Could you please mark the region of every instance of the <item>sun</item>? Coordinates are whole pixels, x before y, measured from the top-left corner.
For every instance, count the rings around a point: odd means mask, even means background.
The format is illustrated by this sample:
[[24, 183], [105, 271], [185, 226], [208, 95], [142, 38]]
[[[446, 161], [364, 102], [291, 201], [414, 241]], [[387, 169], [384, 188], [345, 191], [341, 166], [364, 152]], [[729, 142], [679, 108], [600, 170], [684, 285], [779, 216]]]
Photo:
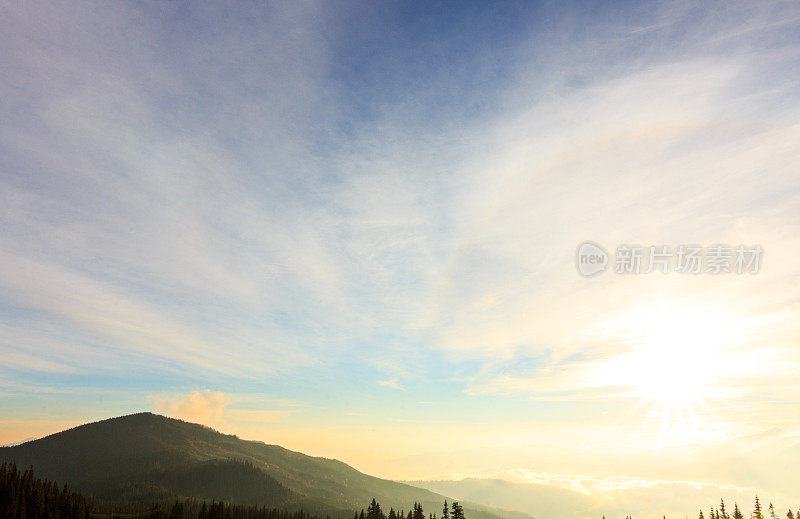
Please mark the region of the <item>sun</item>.
[[682, 406], [699, 402], [712, 396], [720, 375], [714, 365], [715, 359], [728, 342], [725, 329], [718, 321], [684, 312], [664, 315], [659, 323], [653, 323], [628, 357], [633, 394], [645, 400], [668, 406]]
[[725, 431], [720, 428], [716, 414], [718, 407], [737, 395], [731, 377], [742, 371], [742, 357], [735, 352], [748, 331], [746, 321], [731, 311], [726, 311], [718, 305], [683, 304], [678, 302], [666, 302], [657, 304], [636, 305], [603, 322], [596, 330], [605, 347], [613, 349], [616, 353], [592, 364], [587, 382], [594, 387], [610, 388], [609, 397], [632, 399], [634, 404], [621, 420], [642, 419], [643, 432], [652, 430], [650, 426], [655, 424], [657, 437], [651, 444], [655, 448], [712, 441]]
[[721, 384], [728, 371], [725, 352], [736, 344], [739, 338], [739, 321], [729, 314], [707, 307], [672, 304], [662, 304], [627, 312], [617, 323], [619, 335], [629, 345], [629, 350], [613, 357], [602, 365], [603, 377], [607, 383], [624, 388], [627, 396], [635, 397], [666, 412], [691, 412], [694, 407], [724, 394], [725, 389]]

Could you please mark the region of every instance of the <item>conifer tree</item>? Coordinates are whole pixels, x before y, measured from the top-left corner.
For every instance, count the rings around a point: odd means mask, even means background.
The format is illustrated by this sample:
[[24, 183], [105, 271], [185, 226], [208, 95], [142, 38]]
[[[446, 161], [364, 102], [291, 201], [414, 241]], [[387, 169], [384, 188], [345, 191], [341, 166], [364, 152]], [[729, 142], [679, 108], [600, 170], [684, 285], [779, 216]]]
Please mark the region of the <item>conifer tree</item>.
[[762, 508], [758, 497], [757, 495], [755, 496], [754, 511], [751, 518], [755, 519], [764, 519], [763, 517]]
[[384, 515], [378, 502], [373, 498], [370, 505], [368, 506], [367, 513], [367, 519], [385, 519], [385, 515]]
[[0, 517], [7, 518], [29, 518], [33, 519], [44, 518], [81, 519], [88, 518], [91, 506], [84, 497], [69, 490], [67, 484], [61, 489], [55, 482], [35, 477], [32, 468], [21, 473], [13, 463], [1, 463], [0, 468]]

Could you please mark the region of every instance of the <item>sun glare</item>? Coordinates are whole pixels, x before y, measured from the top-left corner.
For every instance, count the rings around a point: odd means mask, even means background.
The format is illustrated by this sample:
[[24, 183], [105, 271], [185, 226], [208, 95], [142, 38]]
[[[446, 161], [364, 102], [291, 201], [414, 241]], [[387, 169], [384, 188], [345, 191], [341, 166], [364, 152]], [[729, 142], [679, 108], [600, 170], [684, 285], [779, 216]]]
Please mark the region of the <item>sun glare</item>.
[[627, 313], [615, 326], [632, 348], [627, 352], [620, 354], [606, 362], [602, 368], [604, 379], [613, 385], [625, 387], [628, 395], [636, 397], [668, 412], [672, 410], [688, 410], [708, 399], [722, 396], [725, 390], [720, 384], [722, 378], [728, 373], [724, 351], [735, 346], [740, 337], [740, 326], [738, 321], [730, 315], [700, 307], [688, 307], [670, 304]]

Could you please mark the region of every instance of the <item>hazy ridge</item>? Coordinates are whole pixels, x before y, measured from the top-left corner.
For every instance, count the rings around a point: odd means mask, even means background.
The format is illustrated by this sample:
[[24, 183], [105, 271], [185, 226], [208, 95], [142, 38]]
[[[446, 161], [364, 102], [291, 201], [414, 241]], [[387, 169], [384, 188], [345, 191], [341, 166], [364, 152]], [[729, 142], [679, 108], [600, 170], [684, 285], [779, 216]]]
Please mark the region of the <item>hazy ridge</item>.
[[[427, 512], [439, 512], [446, 497], [435, 492], [364, 474], [337, 460], [311, 456], [260, 442], [243, 440], [203, 426], [148, 413], [140, 413], [87, 424], [20, 445], [0, 448], [0, 460], [13, 462], [22, 467], [33, 466], [39, 476], [67, 483], [73, 488], [107, 501], [136, 501], [143, 502], [188, 497], [299, 510], [335, 517], [351, 517], [353, 511], [363, 509], [374, 497], [386, 508], [409, 509], [414, 502], [420, 502]], [[526, 514], [467, 504], [464, 509], [470, 519], [526, 518]]]

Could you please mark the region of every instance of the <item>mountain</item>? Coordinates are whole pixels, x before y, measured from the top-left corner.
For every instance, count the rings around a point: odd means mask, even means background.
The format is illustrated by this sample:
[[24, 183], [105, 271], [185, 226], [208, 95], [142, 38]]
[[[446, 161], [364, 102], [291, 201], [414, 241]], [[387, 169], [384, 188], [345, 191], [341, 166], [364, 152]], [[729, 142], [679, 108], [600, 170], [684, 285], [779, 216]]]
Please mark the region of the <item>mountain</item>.
[[491, 478], [467, 478], [460, 480], [413, 481], [409, 484], [447, 495], [489, 506], [505, 506], [544, 518], [567, 517], [573, 519], [596, 516], [595, 503], [590, 497], [579, 492], [544, 484], [521, 483]]
[[697, 517], [697, 506], [707, 507], [723, 498], [727, 502], [752, 503], [755, 494], [768, 497], [783, 518], [790, 506], [795, 512], [798, 507], [798, 468], [800, 464], [800, 438], [796, 432], [772, 428], [753, 435], [734, 437], [722, 443], [702, 443], [629, 451], [568, 448], [540, 443], [502, 447], [486, 447], [427, 453], [395, 459], [385, 470], [411, 466], [420, 472], [433, 472], [449, 459], [448, 474], [486, 475], [507, 480], [500, 484], [497, 479], [468, 479], [464, 481], [420, 481], [407, 483], [440, 493], [490, 506], [498, 504], [544, 519], [573, 519], [648, 515], [654, 517]]
[[[223, 500], [236, 503], [302, 510], [320, 515], [351, 518], [353, 511], [363, 509], [374, 497], [384, 508], [407, 509], [419, 501], [428, 512], [439, 512], [446, 497], [430, 491], [364, 474], [337, 460], [310, 456], [280, 447], [220, 433], [204, 426], [148, 413], [140, 413], [88, 424], [16, 446], [0, 448], [0, 461], [14, 461], [20, 467], [33, 466], [38, 476], [69, 484], [73, 488], [108, 501], [132, 501], [147, 502], [185, 497]], [[465, 503], [465, 511], [470, 519], [531, 519], [524, 514]]]
[[27, 442], [32, 441], [36, 439], [35, 437], [29, 437], [25, 439], [17, 442], [16, 442], [0, 445], [0, 447], [8, 447], [20, 445]]

